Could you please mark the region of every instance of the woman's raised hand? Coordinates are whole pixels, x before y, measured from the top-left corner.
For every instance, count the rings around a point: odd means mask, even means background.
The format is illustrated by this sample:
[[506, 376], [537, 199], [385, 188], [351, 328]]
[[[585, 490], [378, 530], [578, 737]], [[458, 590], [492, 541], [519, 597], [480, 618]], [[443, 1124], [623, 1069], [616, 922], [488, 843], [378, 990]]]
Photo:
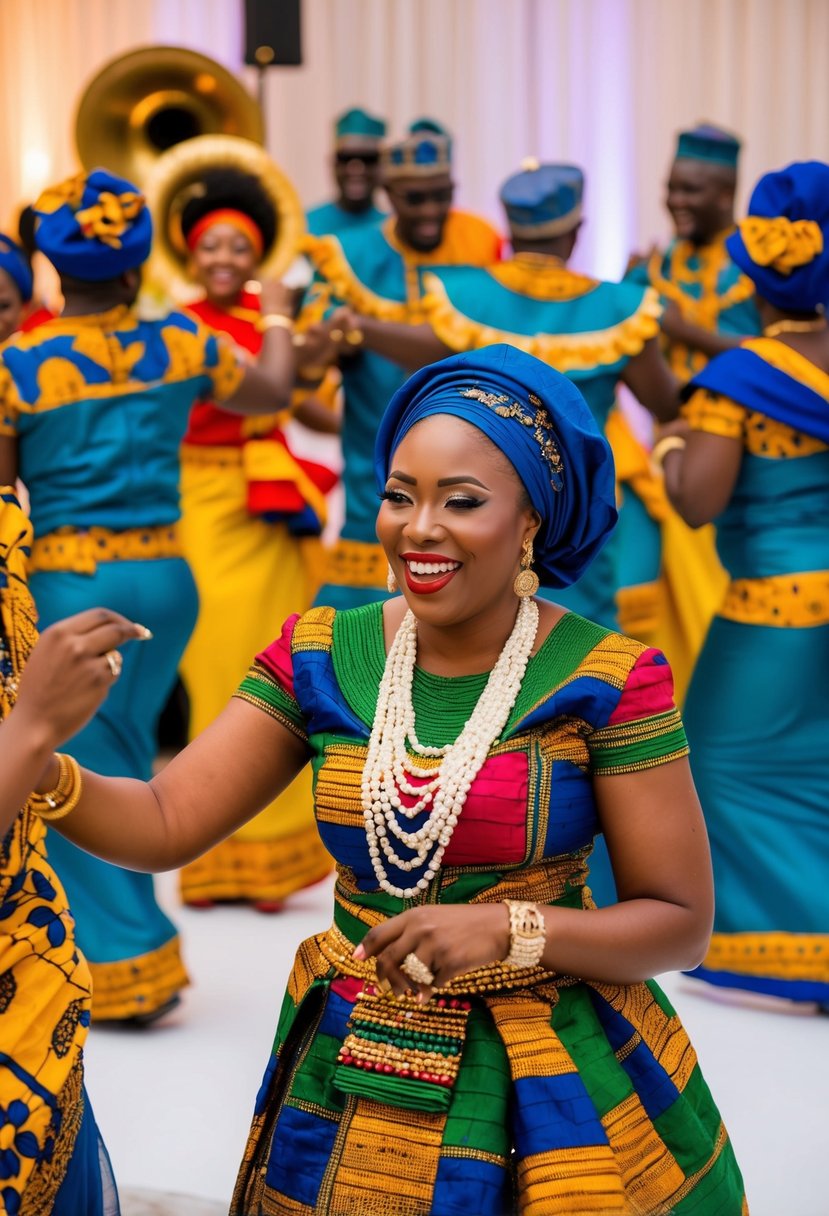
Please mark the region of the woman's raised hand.
[[34, 648], [21, 676], [14, 713], [25, 718], [29, 728], [50, 748], [56, 747], [81, 729], [95, 713], [120, 675], [123, 660], [118, 648], [126, 642], [147, 640], [152, 636], [149, 630], [109, 609], [94, 608], [65, 619], [44, 630]]

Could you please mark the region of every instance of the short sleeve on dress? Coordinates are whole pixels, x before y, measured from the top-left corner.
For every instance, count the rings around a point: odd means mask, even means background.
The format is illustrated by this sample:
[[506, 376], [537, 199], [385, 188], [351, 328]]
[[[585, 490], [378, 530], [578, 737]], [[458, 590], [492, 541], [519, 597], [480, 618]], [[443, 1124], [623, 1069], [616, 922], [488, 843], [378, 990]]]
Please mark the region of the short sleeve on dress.
[[306, 741], [308, 737], [305, 720], [294, 692], [293, 679], [293, 664], [291, 646], [294, 628], [299, 617], [295, 613], [286, 622], [278, 639], [258, 655], [236, 692], [235, 696], [252, 704], [278, 721], [297, 736]]
[[693, 430], [728, 438], [743, 440], [747, 413], [746, 408], [729, 398], [708, 389], [701, 388], [696, 390], [682, 408], [681, 413]]
[[591, 771], [596, 775], [612, 775], [634, 772], [654, 767], [687, 755], [689, 750], [681, 717], [673, 699], [673, 679], [670, 667], [664, 655], [650, 647], [641, 654], [630, 671], [618, 702], [606, 725], [592, 732], [586, 739], [591, 759]]
[[206, 335], [204, 357], [205, 371], [212, 381], [212, 397], [215, 402], [226, 401], [237, 391], [245, 375], [245, 365], [229, 341], [223, 339], [202, 326]]

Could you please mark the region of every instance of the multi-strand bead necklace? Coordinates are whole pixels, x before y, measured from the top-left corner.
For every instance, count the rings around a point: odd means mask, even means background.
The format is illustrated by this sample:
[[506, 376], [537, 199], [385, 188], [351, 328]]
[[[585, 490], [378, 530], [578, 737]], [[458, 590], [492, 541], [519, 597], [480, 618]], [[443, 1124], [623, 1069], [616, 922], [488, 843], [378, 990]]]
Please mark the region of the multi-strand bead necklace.
[[[412, 612], [408, 610], [389, 650], [381, 683], [362, 781], [362, 802], [369, 853], [380, 888], [396, 896], [408, 899], [426, 890], [438, 871], [470, 789], [491, 748], [505, 726], [518, 695], [537, 633], [539, 614], [537, 604], [529, 597], [520, 600], [515, 624], [469, 719], [455, 743], [440, 747], [423, 746], [417, 738], [412, 693], [417, 646], [417, 622]], [[400, 887], [389, 881], [386, 863], [405, 872], [424, 871], [412, 887]], [[409, 830], [411, 821], [431, 807], [428, 817], [419, 829]], [[418, 765], [413, 756], [441, 760], [437, 768]], [[399, 856], [397, 841], [415, 854], [409, 858]], [[415, 800], [410, 806], [403, 805], [402, 794]], [[409, 778], [418, 778], [421, 783], [414, 786]]]

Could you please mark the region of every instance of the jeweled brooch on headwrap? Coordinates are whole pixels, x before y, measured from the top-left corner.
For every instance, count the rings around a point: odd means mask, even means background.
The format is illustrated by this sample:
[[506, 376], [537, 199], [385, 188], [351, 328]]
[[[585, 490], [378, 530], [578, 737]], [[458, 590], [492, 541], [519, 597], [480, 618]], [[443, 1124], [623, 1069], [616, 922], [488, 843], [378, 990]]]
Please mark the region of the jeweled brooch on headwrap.
[[528, 393], [528, 405], [511, 399], [509, 395], [497, 395], [474, 386], [459, 390], [461, 397], [478, 400], [503, 418], [513, 418], [525, 426], [533, 428], [533, 436], [551, 473], [551, 486], [555, 492], [562, 491], [564, 484], [564, 465], [550, 417], [540, 398], [532, 393]]

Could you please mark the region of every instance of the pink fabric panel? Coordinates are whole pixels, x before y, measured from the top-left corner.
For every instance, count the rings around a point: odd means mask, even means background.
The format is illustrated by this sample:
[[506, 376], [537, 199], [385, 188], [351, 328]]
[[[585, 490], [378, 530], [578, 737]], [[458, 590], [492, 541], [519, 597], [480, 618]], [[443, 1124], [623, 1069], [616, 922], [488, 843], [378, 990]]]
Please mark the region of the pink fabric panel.
[[262, 665], [273, 677], [284, 691], [295, 699], [293, 680], [293, 670], [291, 650], [292, 635], [300, 614], [296, 613], [289, 617], [283, 626], [280, 636], [265, 649], [256, 656], [256, 661]]
[[649, 647], [638, 659], [630, 672], [618, 704], [609, 719], [608, 726], [641, 719], [666, 712], [675, 708], [673, 696], [673, 678], [670, 666], [666, 661], [654, 662], [657, 657], [662, 658], [661, 651]]
[[490, 757], [484, 764], [470, 790], [451, 841], [444, 855], [443, 865], [460, 865], [491, 864], [490, 868], [497, 868], [499, 863], [518, 863], [525, 856], [528, 785], [528, 761], [525, 753], [517, 752]]

